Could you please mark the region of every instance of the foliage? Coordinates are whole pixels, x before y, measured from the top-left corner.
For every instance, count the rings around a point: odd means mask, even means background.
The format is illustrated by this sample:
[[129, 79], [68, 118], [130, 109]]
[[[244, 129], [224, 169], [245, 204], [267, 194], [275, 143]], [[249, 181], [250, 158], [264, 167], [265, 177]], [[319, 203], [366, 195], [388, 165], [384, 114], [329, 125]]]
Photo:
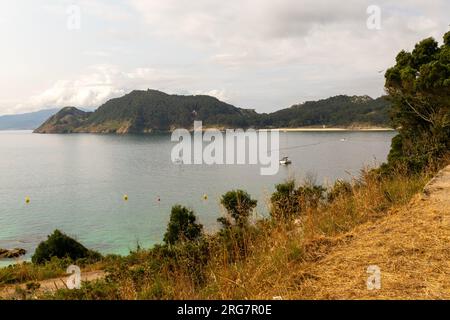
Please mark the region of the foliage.
[[44, 264], [38, 265], [33, 264], [29, 262], [25, 262], [20, 264], [10, 265], [6, 267], [0, 268], [0, 285], [8, 284], [21, 283], [28, 281], [33, 281], [56, 277], [64, 274], [67, 267], [70, 263], [63, 259], [58, 259], [55, 257], [49, 261]]
[[295, 105], [289, 108], [280, 110], [262, 117], [260, 121], [260, 126], [284, 127], [327, 126], [389, 126], [389, 120], [388, 111], [391, 104], [383, 97], [373, 99], [367, 96], [352, 96], [340, 95], [317, 101], [308, 101], [302, 104]]
[[93, 112], [86, 112], [78, 109], [74, 107], [63, 107], [60, 111], [53, 115], [38, 128], [34, 131], [41, 133], [69, 133], [73, 132], [87, 120], [92, 113]]
[[193, 211], [187, 208], [180, 205], [176, 205], [172, 207], [170, 219], [166, 232], [164, 236], [164, 242], [167, 244], [174, 244], [180, 241], [189, 241], [198, 240], [202, 236], [203, 226], [196, 222], [196, 217]]
[[397, 56], [395, 66], [387, 70], [385, 75], [386, 81], [385, 86], [393, 103], [392, 116], [393, 124], [398, 128], [399, 133], [392, 141], [392, 148], [388, 158], [388, 164], [392, 166], [405, 164], [410, 171], [417, 172], [428, 166], [432, 165], [442, 159], [450, 149], [450, 46], [449, 41], [450, 31], [444, 37], [444, 44], [439, 47], [438, 43], [432, 38], [427, 38], [416, 44], [412, 52], [401, 51]]
[[[384, 216], [389, 209], [408, 203], [412, 196], [422, 189], [429, 177], [423, 174], [407, 175], [402, 171], [388, 176], [379, 174], [375, 171], [364, 171], [360, 178], [350, 184], [339, 180], [325, 196], [324, 188], [309, 182], [296, 187], [292, 180], [278, 185], [271, 199], [290, 199], [302, 215], [301, 224], [288, 219], [282, 223], [277, 219], [262, 219], [253, 224], [237, 225], [230, 220], [230, 226], [213, 235], [206, 235], [195, 241], [178, 241], [171, 245], [157, 245], [150, 249], [138, 248], [126, 256], [105, 256], [97, 266], [85, 265], [92, 270], [104, 269], [107, 274], [105, 279], [83, 284], [80, 290], [59, 290], [53, 293], [42, 293], [34, 283], [42, 279], [63, 275], [67, 266], [73, 260], [53, 257], [51, 261], [41, 265], [28, 263], [0, 269], [0, 284], [15, 283], [30, 283], [29, 287], [22, 290], [22, 298], [32, 298], [36, 296], [48, 299], [235, 299], [264, 298], [273, 296], [272, 289], [282, 284], [284, 288], [298, 279], [299, 272], [303, 275], [302, 262], [314, 261], [328, 252], [329, 248], [357, 225]], [[230, 191], [236, 195], [241, 193]]]
[[139, 133], [169, 131], [175, 128], [192, 128], [194, 120], [202, 120], [205, 127], [233, 128], [268, 127], [333, 126], [370, 125], [386, 126], [389, 120], [388, 113], [389, 103], [384, 97], [373, 99], [367, 96], [355, 96], [351, 97], [343, 95], [317, 101], [311, 101], [284, 109], [268, 114], [259, 114], [251, 109], [242, 109], [223, 102], [213, 97], [203, 95], [191, 96], [169, 95], [159, 91], [149, 89], [145, 91], [136, 90], [122, 97], [109, 100], [92, 113], [84, 112], [72, 107], [63, 109], [44, 123], [36, 132], [45, 133], [96, 132]]
[[280, 219], [286, 219], [300, 215], [300, 208], [298, 205], [297, 196], [295, 188], [295, 180], [290, 180], [284, 183], [278, 184], [275, 187], [276, 191], [272, 195], [270, 200], [271, 204], [271, 214], [273, 218]]
[[284, 183], [276, 185], [276, 190], [272, 195], [270, 200], [271, 202], [271, 216], [276, 219], [289, 219], [297, 217], [303, 212], [308, 209], [315, 208], [319, 205], [320, 201], [324, 199], [324, 193], [326, 189], [311, 182], [306, 182], [302, 185], [296, 188], [295, 181], [290, 180]]
[[347, 181], [338, 179], [335, 182], [331, 189], [327, 192], [327, 199], [330, 203], [337, 199], [341, 197], [344, 197], [350, 195], [353, 191], [353, 189], [351, 183]]
[[[249, 217], [251, 213], [257, 204], [257, 200], [252, 199], [250, 195], [246, 191], [240, 190], [235, 190], [227, 192], [223, 195], [221, 199], [221, 203], [227, 211], [228, 217], [222, 217], [218, 219], [224, 228], [227, 228], [234, 224], [236, 226], [242, 227], [247, 225]], [[233, 219], [231, 222], [229, 218]]]
[[53, 234], [49, 235], [47, 240], [40, 243], [32, 257], [32, 263], [41, 264], [51, 260], [52, 257], [63, 258], [69, 258], [75, 261], [79, 259], [88, 259], [95, 261], [101, 258], [100, 254], [94, 251], [88, 249], [78, 242], [56, 229]]

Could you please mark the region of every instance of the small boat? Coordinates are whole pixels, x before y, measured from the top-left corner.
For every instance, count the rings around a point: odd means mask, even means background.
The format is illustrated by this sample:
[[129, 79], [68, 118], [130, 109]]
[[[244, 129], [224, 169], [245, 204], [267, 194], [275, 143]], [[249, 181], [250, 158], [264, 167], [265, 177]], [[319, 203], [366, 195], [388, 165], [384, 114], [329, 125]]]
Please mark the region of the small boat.
[[280, 165], [288, 165], [292, 163], [290, 159], [288, 157], [284, 157], [279, 161]]

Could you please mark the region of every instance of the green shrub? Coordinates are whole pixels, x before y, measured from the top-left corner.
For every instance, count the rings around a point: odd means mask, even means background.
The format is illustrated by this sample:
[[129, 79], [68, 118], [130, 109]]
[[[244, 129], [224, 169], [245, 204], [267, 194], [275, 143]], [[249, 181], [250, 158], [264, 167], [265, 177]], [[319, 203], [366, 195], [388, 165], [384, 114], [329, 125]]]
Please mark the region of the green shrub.
[[166, 232], [164, 236], [164, 242], [167, 244], [174, 244], [180, 241], [189, 241], [198, 240], [203, 234], [203, 226], [196, 222], [196, 217], [193, 211], [186, 208], [180, 205], [176, 205], [172, 207], [170, 219]]
[[93, 262], [100, 259], [101, 255], [94, 251], [88, 249], [75, 240], [58, 230], [55, 230], [52, 235], [48, 236], [47, 240], [40, 243], [32, 257], [32, 262], [36, 264], [41, 264], [51, 260], [52, 257], [63, 258], [69, 258], [75, 261], [79, 259], [88, 259]]
[[[240, 190], [235, 190], [227, 192], [223, 195], [221, 199], [221, 203], [227, 211], [228, 217], [222, 217], [217, 220], [220, 222], [224, 228], [228, 228], [234, 224], [234, 225], [242, 227], [248, 224], [249, 217], [251, 213], [257, 204], [257, 200], [252, 199], [250, 195], [246, 191]], [[231, 222], [229, 218], [233, 219]]]
[[80, 289], [61, 289], [57, 290], [53, 293], [47, 293], [40, 298], [48, 300], [52, 299], [55, 300], [113, 300], [120, 299], [120, 290], [117, 283], [114, 283], [106, 279], [102, 280], [98, 280], [89, 282], [83, 282]]
[[300, 212], [300, 208], [298, 204], [298, 199], [296, 193], [294, 180], [290, 180], [284, 183], [278, 184], [275, 186], [276, 190], [272, 195], [270, 200], [271, 202], [271, 216], [277, 219], [289, 219], [287, 218], [298, 216]]
[[271, 216], [276, 219], [291, 219], [299, 216], [303, 212], [309, 208], [315, 208], [319, 205], [320, 201], [324, 199], [324, 193], [326, 189], [311, 182], [307, 182], [303, 185], [295, 189], [295, 183], [292, 179], [284, 183], [276, 185], [276, 190], [271, 197]]
[[410, 172], [419, 172], [425, 169], [436, 169], [445, 163], [445, 158], [450, 150], [450, 46], [448, 42], [450, 31], [444, 35], [444, 43], [441, 47], [433, 38], [425, 39], [416, 44], [412, 52], [401, 51], [396, 58], [396, 64], [387, 70], [385, 86], [392, 104], [391, 116], [393, 124], [398, 130], [398, 135], [393, 138], [392, 145], [388, 158], [388, 168], [394, 168], [399, 164], [407, 167]]
[[336, 181], [330, 190], [328, 191], [327, 195], [327, 199], [330, 203], [331, 202], [340, 197], [346, 196], [351, 194], [353, 191], [352, 185], [348, 181], [340, 180], [336, 180]]

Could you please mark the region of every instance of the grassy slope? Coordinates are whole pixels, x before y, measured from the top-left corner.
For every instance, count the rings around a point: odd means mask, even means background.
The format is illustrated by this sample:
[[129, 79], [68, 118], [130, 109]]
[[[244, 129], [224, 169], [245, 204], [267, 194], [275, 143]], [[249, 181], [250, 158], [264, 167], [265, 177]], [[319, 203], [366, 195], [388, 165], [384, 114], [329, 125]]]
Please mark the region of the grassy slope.
[[[277, 295], [285, 299], [370, 298], [448, 298], [450, 294], [447, 274], [449, 269], [449, 252], [447, 246], [449, 238], [448, 223], [448, 197], [444, 202], [436, 192], [448, 196], [449, 184], [429, 187], [425, 190], [435, 190], [429, 197], [415, 197], [429, 179], [428, 175], [408, 176], [398, 174], [392, 179], [378, 179], [365, 175], [353, 184], [352, 192], [338, 197], [332, 202], [324, 203], [317, 208], [308, 208], [301, 218], [287, 223], [268, 221], [259, 221], [257, 231], [247, 238], [249, 254], [246, 258], [232, 262], [227, 258], [225, 249], [211, 240], [210, 247], [215, 249], [204, 270], [205, 278], [202, 284], [195, 283], [192, 271], [184, 260], [190, 260], [189, 256], [181, 257], [177, 266], [161, 263], [160, 258], [147, 250], [139, 250], [122, 259], [111, 259], [95, 266], [86, 266], [85, 271], [103, 268], [111, 273], [106, 279], [86, 284], [82, 290], [62, 290], [45, 295], [46, 298], [81, 299], [246, 299], [271, 299]], [[365, 282], [367, 278], [366, 269], [371, 264], [377, 264], [382, 270], [382, 289], [378, 291], [367, 291]], [[23, 271], [22, 281], [45, 279], [36, 269]], [[8, 275], [16, 274], [13, 268]], [[5, 274], [0, 273], [0, 281]], [[156, 264], [158, 272], [154, 272]], [[193, 262], [199, 263], [194, 257]]]
[[[378, 221], [363, 225], [350, 234], [354, 240], [344, 243], [336, 248], [324, 259], [317, 263], [304, 265], [306, 272], [316, 276], [304, 282], [302, 286], [286, 293], [288, 298], [322, 299], [326, 298], [337, 299], [450, 299], [450, 251], [449, 247], [450, 239], [450, 165], [440, 175], [426, 186], [424, 193], [415, 197], [410, 204], [393, 211], [387, 216]], [[366, 269], [369, 264], [380, 266], [381, 272], [381, 290], [368, 291], [365, 282], [367, 276]]]

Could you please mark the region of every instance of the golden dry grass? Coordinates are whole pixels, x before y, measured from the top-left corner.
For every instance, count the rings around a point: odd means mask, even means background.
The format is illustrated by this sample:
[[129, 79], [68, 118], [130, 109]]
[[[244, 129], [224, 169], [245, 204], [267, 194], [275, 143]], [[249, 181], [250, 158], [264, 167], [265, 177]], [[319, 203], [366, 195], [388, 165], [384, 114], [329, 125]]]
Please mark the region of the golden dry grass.
[[[426, 186], [423, 194], [416, 196], [410, 204], [393, 211], [387, 216], [377, 221], [365, 224], [352, 231], [352, 240], [336, 247], [322, 260], [316, 263], [308, 263], [302, 266], [305, 271], [313, 276], [296, 289], [288, 292], [286, 298], [303, 299], [450, 299], [450, 165]], [[366, 272], [368, 265], [378, 265], [381, 270], [381, 290], [367, 290], [366, 281], [368, 276]]]
[[[450, 298], [450, 165], [427, 185], [423, 194], [417, 194], [410, 203], [411, 193], [426, 178], [413, 182], [398, 177], [389, 184], [370, 182], [362, 188], [356, 189], [353, 197], [345, 197], [328, 207], [311, 212], [303, 219], [300, 226], [280, 225], [268, 232], [263, 242], [257, 244], [253, 255], [240, 264], [210, 266], [214, 275], [207, 289], [177, 298], [260, 299], [269, 299], [280, 296], [284, 299], [437, 299]], [[381, 290], [368, 290], [366, 283], [368, 276], [367, 267], [376, 264], [381, 270]], [[382, 210], [386, 187], [394, 193], [398, 187], [397, 203], [388, 210]]]
[[[210, 259], [202, 269], [205, 279], [201, 285], [197, 285], [185, 252], [176, 260], [181, 263], [174, 265], [168, 264], [147, 250], [138, 251], [118, 262], [113, 278], [80, 292], [61, 292], [56, 298], [137, 299], [272, 299], [277, 296], [286, 299], [435, 299], [450, 298], [450, 173], [450, 165], [438, 174], [426, 187], [423, 193], [417, 194], [429, 179], [427, 175], [410, 176], [399, 173], [393, 177], [383, 178], [363, 173], [361, 179], [355, 180], [350, 193], [342, 194], [333, 200], [311, 208], [306, 208], [299, 218], [287, 221], [265, 220], [259, 221], [256, 226], [256, 234], [244, 234], [248, 255], [243, 259], [229, 260], [230, 249], [222, 248], [225, 243], [210, 240]], [[381, 290], [367, 290], [367, 268], [371, 264], [381, 268]], [[155, 264], [161, 267], [157, 273], [153, 272]], [[239, 252], [238, 248], [232, 247], [231, 252]]]

